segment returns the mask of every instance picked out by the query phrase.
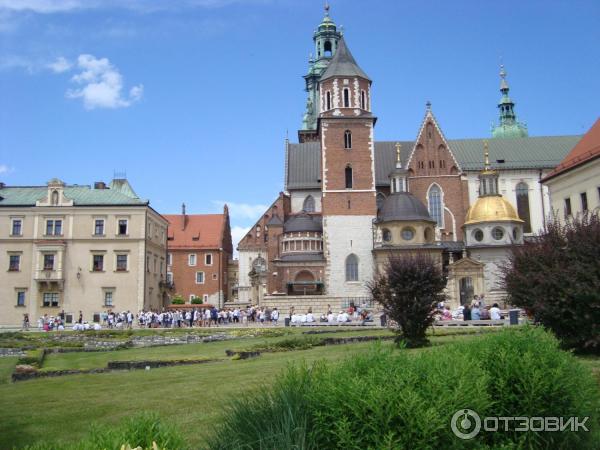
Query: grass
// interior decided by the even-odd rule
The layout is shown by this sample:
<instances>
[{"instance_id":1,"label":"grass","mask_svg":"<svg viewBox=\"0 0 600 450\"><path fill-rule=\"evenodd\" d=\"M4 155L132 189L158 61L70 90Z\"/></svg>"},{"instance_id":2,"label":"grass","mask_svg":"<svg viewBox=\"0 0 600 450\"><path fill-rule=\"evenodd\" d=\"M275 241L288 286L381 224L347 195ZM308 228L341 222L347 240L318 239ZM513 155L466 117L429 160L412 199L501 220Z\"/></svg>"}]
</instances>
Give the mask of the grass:
<instances>
[{"instance_id":1,"label":"grass","mask_svg":"<svg viewBox=\"0 0 600 450\"><path fill-rule=\"evenodd\" d=\"M225 404L233 397L245 391L260 389L264 383L270 384L276 375L290 364L302 361L312 362L318 360L337 361L348 356L368 352L373 344L369 342L311 348L307 350L262 354L259 358L239 361L227 359L212 364L161 368L148 371L115 372L90 375L76 375L6 384L17 358L0 358L0 448L19 447L42 439L72 441L83 438L93 421L102 426L114 426L125 418L143 411L154 411L178 425L193 448L201 448ZM242 338L219 342L121 350L108 352L49 354L42 367L46 370L105 367L109 360L210 358L225 358L225 349L245 349L257 345L265 345L291 338L289 336ZM435 346L471 338L481 330L437 330L431 341ZM388 330L365 329L316 336L390 335ZM600 375L600 360L589 358L586 362ZM306 329L293 329L290 335L298 335ZM383 346L393 345L389 340Z\"/></svg>"},{"instance_id":2,"label":"grass","mask_svg":"<svg viewBox=\"0 0 600 450\"><path fill-rule=\"evenodd\" d=\"M107 361L142 360L163 360L209 358L221 358L225 356L225 349L240 349L252 346L265 346L269 343L274 343L286 340L289 336L270 338L265 337L249 338L242 338L206 343L175 345L147 348L137 348L108 352L80 352L47 354L42 370L90 369L106 367ZM388 330L360 330L335 333L335 337L341 337L367 335L389 335ZM298 330L293 330L291 334L300 334Z\"/></svg>"},{"instance_id":3,"label":"grass","mask_svg":"<svg viewBox=\"0 0 600 450\"><path fill-rule=\"evenodd\" d=\"M19 358L17 357L2 357L0 360L0 385L5 384L10 382L10 377L16 365ZM1 398L0 401L1 404Z\"/></svg>"}]
</instances>

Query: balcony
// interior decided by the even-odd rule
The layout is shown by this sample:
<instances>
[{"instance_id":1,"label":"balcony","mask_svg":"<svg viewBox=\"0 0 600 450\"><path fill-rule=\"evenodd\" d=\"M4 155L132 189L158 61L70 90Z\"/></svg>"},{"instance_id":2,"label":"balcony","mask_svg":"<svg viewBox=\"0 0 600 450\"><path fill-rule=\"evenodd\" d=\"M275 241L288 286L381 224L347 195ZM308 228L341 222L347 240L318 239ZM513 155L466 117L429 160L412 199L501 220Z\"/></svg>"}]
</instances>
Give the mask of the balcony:
<instances>
[{"instance_id":1,"label":"balcony","mask_svg":"<svg viewBox=\"0 0 600 450\"><path fill-rule=\"evenodd\" d=\"M52 270L43 269L39 270L36 270L34 278L40 288L44 288L48 289L53 288L62 290L64 283L64 275L62 270Z\"/></svg>"}]
</instances>

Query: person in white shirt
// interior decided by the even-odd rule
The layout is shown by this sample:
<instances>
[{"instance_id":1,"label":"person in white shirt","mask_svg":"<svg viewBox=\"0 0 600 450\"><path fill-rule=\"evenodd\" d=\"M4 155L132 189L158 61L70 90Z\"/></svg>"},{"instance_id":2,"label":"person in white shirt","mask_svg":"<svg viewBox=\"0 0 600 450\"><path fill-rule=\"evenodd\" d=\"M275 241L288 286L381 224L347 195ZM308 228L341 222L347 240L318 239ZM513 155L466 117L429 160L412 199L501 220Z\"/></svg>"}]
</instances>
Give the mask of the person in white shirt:
<instances>
[{"instance_id":1,"label":"person in white shirt","mask_svg":"<svg viewBox=\"0 0 600 450\"><path fill-rule=\"evenodd\" d=\"M327 317L327 322L330 323L334 323L334 316L332 312L329 312L328 316Z\"/></svg>"},{"instance_id":2,"label":"person in white shirt","mask_svg":"<svg viewBox=\"0 0 600 450\"><path fill-rule=\"evenodd\" d=\"M342 311L340 311L337 317L337 321L338 323L342 323L346 321L344 317L344 312Z\"/></svg>"},{"instance_id":3,"label":"person in white shirt","mask_svg":"<svg viewBox=\"0 0 600 450\"><path fill-rule=\"evenodd\" d=\"M277 324L279 317L279 312L276 308L275 307L271 314L271 320L274 325L278 325Z\"/></svg>"},{"instance_id":4,"label":"person in white shirt","mask_svg":"<svg viewBox=\"0 0 600 450\"><path fill-rule=\"evenodd\" d=\"M310 323L315 321L314 318L313 314L310 311L308 314L307 312L306 318L306 322L308 322Z\"/></svg>"},{"instance_id":5,"label":"person in white shirt","mask_svg":"<svg viewBox=\"0 0 600 450\"><path fill-rule=\"evenodd\" d=\"M502 318L500 311L500 310L497 303L494 303L492 307L491 309L490 307L490 319L493 320L501 320Z\"/></svg>"}]
</instances>

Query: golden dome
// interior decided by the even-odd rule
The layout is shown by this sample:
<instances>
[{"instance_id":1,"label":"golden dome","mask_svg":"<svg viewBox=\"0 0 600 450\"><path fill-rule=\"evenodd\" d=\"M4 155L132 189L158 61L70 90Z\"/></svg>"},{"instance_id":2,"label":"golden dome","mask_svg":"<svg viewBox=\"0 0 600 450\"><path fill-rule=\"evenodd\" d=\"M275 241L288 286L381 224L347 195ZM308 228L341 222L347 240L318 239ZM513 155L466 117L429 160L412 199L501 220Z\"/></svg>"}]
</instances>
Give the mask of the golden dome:
<instances>
[{"instance_id":1,"label":"golden dome","mask_svg":"<svg viewBox=\"0 0 600 450\"><path fill-rule=\"evenodd\" d=\"M519 217L513 206L505 199L501 196L496 195L492 196L486 196L478 198L474 205L469 208L464 225L485 222L493 222L504 221L523 222Z\"/></svg>"}]
</instances>

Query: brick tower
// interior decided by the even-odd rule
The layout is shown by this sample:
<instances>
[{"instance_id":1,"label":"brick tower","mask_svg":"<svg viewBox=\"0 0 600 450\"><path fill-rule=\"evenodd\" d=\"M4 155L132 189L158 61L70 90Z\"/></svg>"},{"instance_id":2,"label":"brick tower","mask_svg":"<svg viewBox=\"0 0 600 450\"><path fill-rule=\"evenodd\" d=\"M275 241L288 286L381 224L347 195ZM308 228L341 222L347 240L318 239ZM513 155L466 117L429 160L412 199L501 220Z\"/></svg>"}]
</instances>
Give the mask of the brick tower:
<instances>
[{"instance_id":1,"label":"brick tower","mask_svg":"<svg viewBox=\"0 0 600 450\"><path fill-rule=\"evenodd\" d=\"M372 223L377 214L374 161L374 141L373 130L376 118L371 113L370 80L363 70L358 66L342 37L339 41L337 51L320 79L320 101L319 128L322 156L322 199L323 233L327 263L326 272L326 284L329 295L348 297L359 297L367 294L365 283L371 279L373 274L373 255Z\"/></svg>"}]
</instances>

